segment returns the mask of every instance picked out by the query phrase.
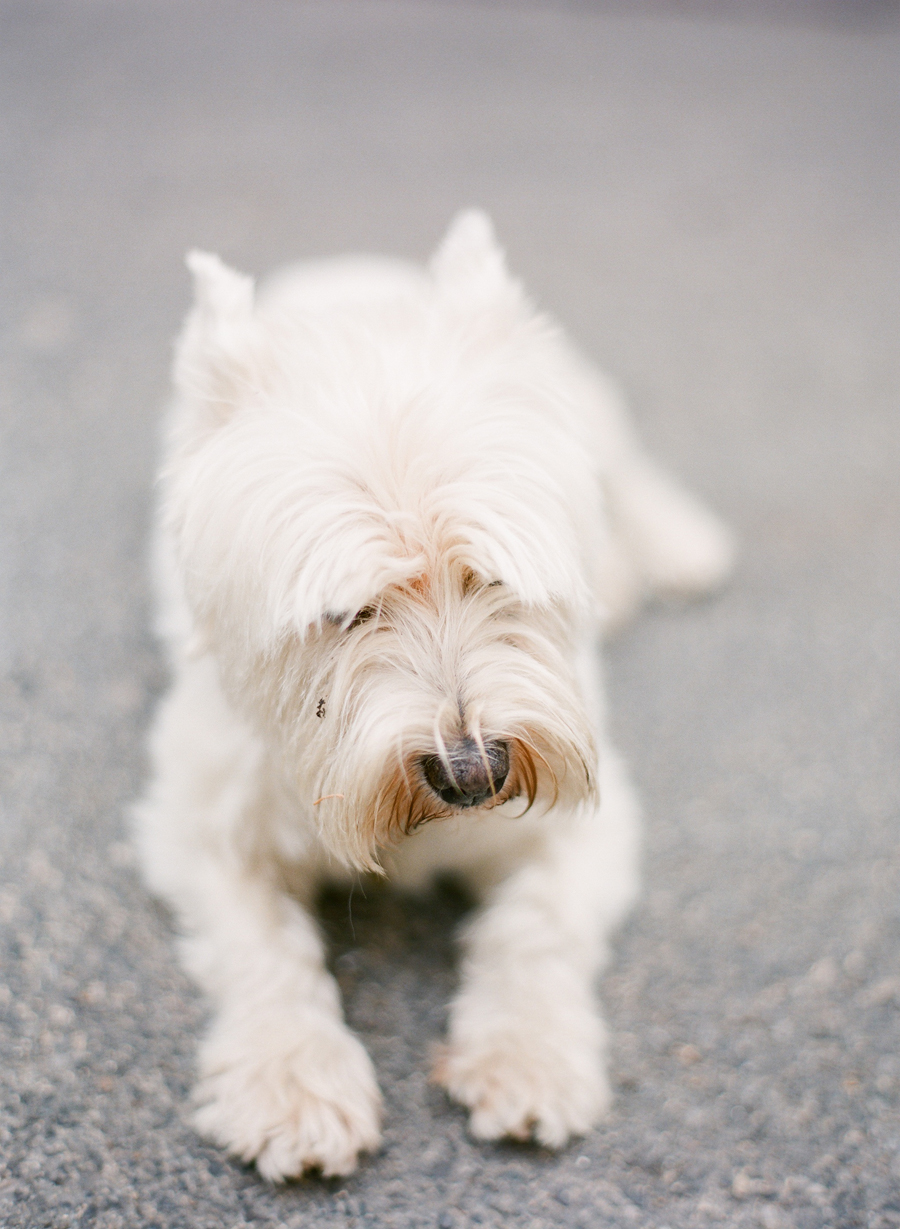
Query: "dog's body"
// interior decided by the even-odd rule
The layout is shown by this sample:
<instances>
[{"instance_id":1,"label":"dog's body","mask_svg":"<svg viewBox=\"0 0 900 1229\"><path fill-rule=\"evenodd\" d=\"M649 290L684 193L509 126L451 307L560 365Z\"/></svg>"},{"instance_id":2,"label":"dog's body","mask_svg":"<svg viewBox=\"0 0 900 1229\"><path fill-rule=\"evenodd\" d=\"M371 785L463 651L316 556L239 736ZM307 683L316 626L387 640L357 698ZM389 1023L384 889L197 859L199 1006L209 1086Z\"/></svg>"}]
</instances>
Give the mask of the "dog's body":
<instances>
[{"instance_id":1,"label":"dog's body","mask_svg":"<svg viewBox=\"0 0 900 1229\"><path fill-rule=\"evenodd\" d=\"M485 217L470 212L457 219L428 270L394 261L346 260L289 269L254 303L251 283L207 256L192 257L198 297L179 347L158 549L161 620L175 678L151 741L155 777L138 813L140 846L149 883L174 906L184 929L184 962L214 1001L216 1016L201 1050L200 1130L277 1180L316 1167L345 1174L379 1139L379 1096L369 1057L346 1027L310 909L320 882L381 866L402 886L419 887L440 870L463 874L485 903L466 933L462 979L437 1077L471 1112L471 1130L481 1138L531 1135L553 1147L594 1124L607 1104L602 1027L592 989L609 933L636 895L638 815L628 780L605 734L596 646L599 629L654 591L700 592L719 584L730 566L730 540L720 524L651 464L635 441L614 391L531 306L507 273Z\"/></svg>"}]
</instances>

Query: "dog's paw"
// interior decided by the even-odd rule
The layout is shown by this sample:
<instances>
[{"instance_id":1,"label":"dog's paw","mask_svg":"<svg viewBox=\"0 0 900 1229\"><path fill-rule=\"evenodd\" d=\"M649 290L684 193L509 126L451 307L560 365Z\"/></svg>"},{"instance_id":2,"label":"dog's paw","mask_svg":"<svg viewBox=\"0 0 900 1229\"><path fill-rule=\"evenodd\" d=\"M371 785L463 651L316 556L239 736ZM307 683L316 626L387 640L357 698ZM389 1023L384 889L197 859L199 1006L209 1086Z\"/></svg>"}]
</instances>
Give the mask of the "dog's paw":
<instances>
[{"instance_id":1,"label":"dog's paw","mask_svg":"<svg viewBox=\"0 0 900 1229\"><path fill-rule=\"evenodd\" d=\"M533 1139L550 1148L561 1148L571 1136L584 1134L605 1115L612 1098L603 1067L595 1051L553 1044L542 1038L505 1034L474 1045L450 1044L439 1054L432 1077L456 1100L470 1109L469 1131L475 1138L489 1140L510 1137L521 1140Z\"/></svg>"},{"instance_id":2,"label":"dog's paw","mask_svg":"<svg viewBox=\"0 0 900 1229\"><path fill-rule=\"evenodd\" d=\"M329 1022L304 1032L301 1025L288 1042L282 1028L276 1041L264 1022L251 1039L220 1028L206 1041L201 1052L201 1079L196 1089L194 1122L199 1132L248 1164L253 1161L263 1178L276 1182L300 1176L305 1170L318 1169L326 1176L349 1174L356 1168L358 1153L378 1147L381 1101L371 1061L360 1043L342 1024Z\"/></svg>"}]
</instances>

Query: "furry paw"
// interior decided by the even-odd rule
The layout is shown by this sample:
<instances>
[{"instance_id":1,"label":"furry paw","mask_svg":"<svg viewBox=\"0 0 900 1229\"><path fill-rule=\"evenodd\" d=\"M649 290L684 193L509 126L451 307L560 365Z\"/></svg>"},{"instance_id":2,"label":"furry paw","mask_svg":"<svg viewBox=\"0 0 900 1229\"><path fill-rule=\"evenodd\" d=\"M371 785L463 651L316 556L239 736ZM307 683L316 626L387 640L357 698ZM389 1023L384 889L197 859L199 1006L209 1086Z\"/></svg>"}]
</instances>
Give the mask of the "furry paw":
<instances>
[{"instance_id":1,"label":"furry paw","mask_svg":"<svg viewBox=\"0 0 900 1229\"><path fill-rule=\"evenodd\" d=\"M296 1024L290 1034L264 1021L248 1040L246 1028L237 1033L220 1027L201 1048L201 1079L196 1089L194 1122L199 1132L247 1163L254 1162L262 1177L275 1182L299 1176L307 1169L319 1169L326 1176L350 1174L356 1167L358 1152L374 1150L380 1142L380 1097L370 1059L359 1041L340 1023L330 1021L311 1028Z\"/></svg>"},{"instance_id":2,"label":"furry paw","mask_svg":"<svg viewBox=\"0 0 900 1229\"><path fill-rule=\"evenodd\" d=\"M522 1140L532 1139L551 1148L561 1148L571 1136L584 1134L604 1116L612 1098L603 1068L594 1050L566 1049L562 1043L555 1045L542 1038L508 1034L486 1040L478 1046L451 1044L439 1055L433 1077L451 1096L471 1110L469 1128L474 1137L491 1141L506 1136Z\"/></svg>"}]
</instances>

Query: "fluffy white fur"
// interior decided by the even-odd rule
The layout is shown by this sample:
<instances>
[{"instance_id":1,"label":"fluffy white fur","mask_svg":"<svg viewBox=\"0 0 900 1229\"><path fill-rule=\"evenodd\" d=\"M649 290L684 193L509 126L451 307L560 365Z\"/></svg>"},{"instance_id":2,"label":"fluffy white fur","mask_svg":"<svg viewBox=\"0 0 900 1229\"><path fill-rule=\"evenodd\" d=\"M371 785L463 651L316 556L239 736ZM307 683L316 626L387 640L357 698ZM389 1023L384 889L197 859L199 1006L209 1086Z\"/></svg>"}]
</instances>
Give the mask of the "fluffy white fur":
<instances>
[{"instance_id":1,"label":"fluffy white fur","mask_svg":"<svg viewBox=\"0 0 900 1229\"><path fill-rule=\"evenodd\" d=\"M605 733L596 647L603 626L621 619L649 592L702 592L722 582L732 550L724 527L643 455L612 385L580 357L509 276L486 217L473 211L458 217L428 267L367 257L288 268L255 296L252 283L209 254L190 255L197 299L180 339L161 493L157 558L161 626L175 677L152 734L153 778L137 815L146 878L179 916L184 963L213 1001L215 1016L201 1048L196 1123L203 1133L277 1181L318 1166L325 1174L347 1174L379 1141L380 1097L369 1056L346 1026L310 907L322 880L383 868L400 886L419 887L439 870L463 874L484 903L465 935L462 981L435 1076L470 1112L477 1138L530 1137L554 1147L595 1124L609 1103L603 1029L593 988L609 934L636 894L639 818L629 780ZM443 802L422 774L423 756L445 763L460 738L509 748L509 776L484 804L467 808Z\"/></svg>"}]
</instances>

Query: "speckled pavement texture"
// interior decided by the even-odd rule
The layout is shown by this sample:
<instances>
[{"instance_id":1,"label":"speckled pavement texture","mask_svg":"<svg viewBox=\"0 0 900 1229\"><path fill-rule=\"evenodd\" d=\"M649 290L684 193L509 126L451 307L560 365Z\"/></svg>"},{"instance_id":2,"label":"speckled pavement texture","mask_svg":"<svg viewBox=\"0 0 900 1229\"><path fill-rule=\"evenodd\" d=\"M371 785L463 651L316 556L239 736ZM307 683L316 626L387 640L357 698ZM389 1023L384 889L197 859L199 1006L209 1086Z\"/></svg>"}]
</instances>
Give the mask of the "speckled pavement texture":
<instances>
[{"instance_id":1,"label":"speckled pavement texture","mask_svg":"<svg viewBox=\"0 0 900 1229\"><path fill-rule=\"evenodd\" d=\"M0 5L0 190L3 206L0 533L0 851L0 1223L5 1227L440 1227L867 1227L900 1226L900 803L900 485L900 144L900 30L889 5L693 7L674 17L632 5L442 4L70 0ZM463 1116L424 1077L455 977L453 934L466 905L448 891L415 901L378 890L323 902L349 1018L373 1054L388 1100L385 1148L350 1179L271 1188L194 1137L184 1114L203 1006L175 965L170 919L147 898L131 864L124 815L142 780L142 740L164 674L149 632L145 553L154 452L172 339L188 298L182 251L199 244L258 274L291 257L362 248L424 256L456 207L474 202L492 209L516 270L629 389L647 443L733 521L744 547L736 581L719 601L646 614L608 653L615 730L642 790L647 815L646 888L601 988L611 1026L616 1105L608 1123L558 1156L528 1147L469 1142Z\"/></svg>"}]
</instances>

